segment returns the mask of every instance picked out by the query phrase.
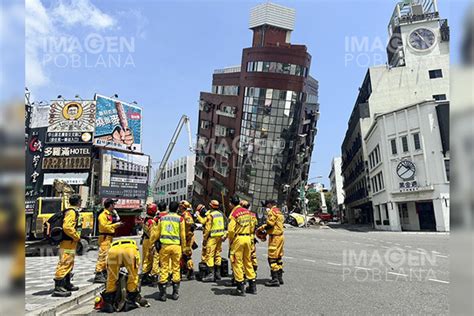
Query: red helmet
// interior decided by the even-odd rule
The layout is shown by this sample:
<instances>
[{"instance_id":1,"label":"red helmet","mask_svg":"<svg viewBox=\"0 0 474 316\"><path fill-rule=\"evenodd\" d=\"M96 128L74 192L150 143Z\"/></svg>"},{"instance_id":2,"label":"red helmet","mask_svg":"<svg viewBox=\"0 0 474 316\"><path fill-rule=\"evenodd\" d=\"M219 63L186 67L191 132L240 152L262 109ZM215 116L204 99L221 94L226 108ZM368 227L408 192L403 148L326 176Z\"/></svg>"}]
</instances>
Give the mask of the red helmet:
<instances>
[{"instance_id":1,"label":"red helmet","mask_svg":"<svg viewBox=\"0 0 474 316\"><path fill-rule=\"evenodd\" d=\"M147 211L146 209L147 214L152 216L156 215L157 209L157 205L154 203L147 205Z\"/></svg>"}]
</instances>

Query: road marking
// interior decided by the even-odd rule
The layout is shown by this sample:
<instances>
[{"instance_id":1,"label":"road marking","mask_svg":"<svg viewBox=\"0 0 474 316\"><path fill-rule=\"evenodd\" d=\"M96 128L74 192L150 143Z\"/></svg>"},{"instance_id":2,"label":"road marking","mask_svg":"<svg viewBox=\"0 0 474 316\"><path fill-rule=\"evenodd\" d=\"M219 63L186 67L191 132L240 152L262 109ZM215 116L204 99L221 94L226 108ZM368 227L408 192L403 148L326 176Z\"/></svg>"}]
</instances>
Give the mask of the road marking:
<instances>
[{"instance_id":1,"label":"road marking","mask_svg":"<svg viewBox=\"0 0 474 316\"><path fill-rule=\"evenodd\" d=\"M303 261L305 261L315 263L316 261L315 260L307 259L303 259Z\"/></svg>"},{"instance_id":2,"label":"road marking","mask_svg":"<svg viewBox=\"0 0 474 316\"><path fill-rule=\"evenodd\" d=\"M445 284L449 284L451 282L445 281L434 279L428 279L428 280L441 283Z\"/></svg>"},{"instance_id":3,"label":"road marking","mask_svg":"<svg viewBox=\"0 0 474 316\"><path fill-rule=\"evenodd\" d=\"M327 262L327 264L332 265L339 266L343 265L339 263Z\"/></svg>"},{"instance_id":4,"label":"road marking","mask_svg":"<svg viewBox=\"0 0 474 316\"><path fill-rule=\"evenodd\" d=\"M372 270L370 268L360 267L356 266L355 269L369 270Z\"/></svg>"},{"instance_id":5,"label":"road marking","mask_svg":"<svg viewBox=\"0 0 474 316\"><path fill-rule=\"evenodd\" d=\"M388 274L396 275L401 276L407 277L409 275L398 273L392 272L388 272Z\"/></svg>"},{"instance_id":6,"label":"road marking","mask_svg":"<svg viewBox=\"0 0 474 316\"><path fill-rule=\"evenodd\" d=\"M446 258L450 258L448 256L437 254L435 254L436 257Z\"/></svg>"}]
</instances>

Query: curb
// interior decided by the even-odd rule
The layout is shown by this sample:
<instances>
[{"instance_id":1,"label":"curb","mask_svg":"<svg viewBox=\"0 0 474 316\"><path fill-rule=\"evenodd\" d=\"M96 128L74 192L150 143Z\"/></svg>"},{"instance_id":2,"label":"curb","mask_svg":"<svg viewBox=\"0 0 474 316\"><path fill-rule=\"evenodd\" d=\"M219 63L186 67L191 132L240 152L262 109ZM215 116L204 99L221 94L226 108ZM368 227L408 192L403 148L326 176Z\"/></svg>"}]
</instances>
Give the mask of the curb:
<instances>
[{"instance_id":1,"label":"curb","mask_svg":"<svg viewBox=\"0 0 474 316\"><path fill-rule=\"evenodd\" d=\"M105 284L92 284L80 290L74 294L46 307L44 307L34 311L26 312L25 315L29 315L52 316L60 314L81 303L86 300L87 300L101 292L105 288Z\"/></svg>"}]
</instances>

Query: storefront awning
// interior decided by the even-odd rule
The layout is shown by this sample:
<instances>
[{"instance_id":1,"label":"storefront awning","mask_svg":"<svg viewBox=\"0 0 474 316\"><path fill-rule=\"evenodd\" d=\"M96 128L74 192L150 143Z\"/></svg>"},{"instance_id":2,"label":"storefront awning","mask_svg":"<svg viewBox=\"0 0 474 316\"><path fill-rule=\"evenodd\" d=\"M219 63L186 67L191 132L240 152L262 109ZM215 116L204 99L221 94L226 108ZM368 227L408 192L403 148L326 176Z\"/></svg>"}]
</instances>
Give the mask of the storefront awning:
<instances>
[{"instance_id":1,"label":"storefront awning","mask_svg":"<svg viewBox=\"0 0 474 316\"><path fill-rule=\"evenodd\" d=\"M53 183L55 179L62 180L69 184L70 185L80 185L86 183L87 180L89 175L88 173L46 173L45 175L44 173L44 178L43 185L53 185Z\"/></svg>"}]
</instances>

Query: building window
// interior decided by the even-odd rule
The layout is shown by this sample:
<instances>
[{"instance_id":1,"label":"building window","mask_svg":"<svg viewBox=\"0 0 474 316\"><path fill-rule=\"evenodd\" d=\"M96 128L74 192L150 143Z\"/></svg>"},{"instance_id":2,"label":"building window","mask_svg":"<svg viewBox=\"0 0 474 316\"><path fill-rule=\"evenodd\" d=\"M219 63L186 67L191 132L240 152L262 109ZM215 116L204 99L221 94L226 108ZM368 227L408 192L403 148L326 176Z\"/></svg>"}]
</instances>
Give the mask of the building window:
<instances>
[{"instance_id":1,"label":"building window","mask_svg":"<svg viewBox=\"0 0 474 316\"><path fill-rule=\"evenodd\" d=\"M409 219L408 208L406 203L400 203L402 204L398 204L399 209L400 217L402 221L402 224L409 224Z\"/></svg>"},{"instance_id":2,"label":"building window","mask_svg":"<svg viewBox=\"0 0 474 316\"><path fill-rule=\"evenodd\" d=\"M444 163L446 175L446 181L449 182L450 182L450 159L444 159Z\"/></svg>"},{"instance_id":3,"label":"building window","mask_svg":"<svg viewBox=\"0 0 474 316\"><path fill-rule=\"evenodd\" d=\"M430 79L442 78L443 77L442 70L440 69L434 69L436 70L431 70L429 71L429 75Z\"/></svg>"},{"instance_id":4,"label":"building window","mask_svg":"<svg viewBox=\"0 0 474 316\"><path fill-rule=\"evenodd\" d=\"M421 149L421 146L419 133L417 133L413 134L414 147L416 151L417 150Z\"/></svg>"},{"instance_id":5,"label":"building window","mask_svg":"<svg viewBox=\"0 0 474 316\"><path fill-rule=\"evenodd\" d=\"M408 147L408 143L407 136L403 136L401 137L402 145L402 149L404 153L409 151Z\"/></svg>"},{"instance_id":6,"label":"building window","mask_svg":"<svg viewBox=\"0 0 474 316\"><path fill-rule=\"evenodd\" d=\"M393 139L389 141L391 142L391 147L392 155L397 155L397 146L396 141L397 140Z\"/></svg>"},{"instance_id":7,"label":"building window","mask_svg":"<svg viewBox=\"0 0 474 316\"><path fill-rule=\"evenodd\" d=\"M437 101L443 101L447 100L446 94L436 94L438 95L433 95L433 99Z\"/></svg>"}]
</instances>

